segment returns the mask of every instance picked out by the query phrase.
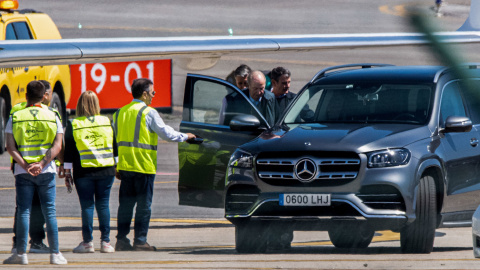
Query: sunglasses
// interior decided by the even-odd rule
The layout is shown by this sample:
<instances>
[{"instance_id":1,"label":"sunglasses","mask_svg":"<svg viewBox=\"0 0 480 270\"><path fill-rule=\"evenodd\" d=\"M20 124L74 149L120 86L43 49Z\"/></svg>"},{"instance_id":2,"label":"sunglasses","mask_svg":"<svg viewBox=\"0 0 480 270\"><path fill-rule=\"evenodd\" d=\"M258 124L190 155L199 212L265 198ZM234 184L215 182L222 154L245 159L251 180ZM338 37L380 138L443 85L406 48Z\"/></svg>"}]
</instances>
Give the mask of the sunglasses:
<instances>
[{"instance_id":1,"label":"sunglasses","mask_svg":"<svg viewBox=\"0 0 480 270\"><path fill-rule=\"evenodd\" d=\"M150 94L153 96L155 96L156 92L154 91L153 90ZM146 91L144 91L148 93L150 92Z\"/></svg>"}]
</instances>

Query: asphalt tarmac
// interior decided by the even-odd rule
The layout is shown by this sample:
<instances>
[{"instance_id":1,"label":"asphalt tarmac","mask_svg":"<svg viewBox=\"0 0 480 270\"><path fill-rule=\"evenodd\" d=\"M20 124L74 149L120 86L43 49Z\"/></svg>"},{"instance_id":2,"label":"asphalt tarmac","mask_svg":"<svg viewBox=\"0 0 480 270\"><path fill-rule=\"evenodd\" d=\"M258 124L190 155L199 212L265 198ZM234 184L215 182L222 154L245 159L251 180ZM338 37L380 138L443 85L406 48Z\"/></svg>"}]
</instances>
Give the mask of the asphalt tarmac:
<instances>
[{"instance_id":1,"label":"asphalt tarmac","mask_svg":"<svg viewBox=\"0 0 480 270\"><path fill-rule=\"evenodd\" d=\"M169 269L478 269L480 262L473 257L471 228L438 229L434 249L431 254L402 254L400 250L399 235L388 231L378 232L369 248L360 250L335 249L330 243L326 232L295 232L292 249L284 251L272 251L265 254L238 254L234 247L234 227L223 218L223 210L179 206L177 193L178 173L177 144L161 142L158 157L158 174L156 178L152 217L148 239L149 243L158 247L157 252L118 252L111 254L75 254L70 251L81 241L81 224L78 198L75 193L68 194L61 179L57 179L57 207L60 248L69 262L64 268ZM96 1L92 0L74 1L22 0L19 8L32 8L49 13L58 25L63 38L162 36L227 35L230 27L235 35L262 34L303 34L393 32L413 31L405 22L407 9L417 2L427 11L435 1L373 1L369 0L349 1L290 1L286 0L270 1L195 1L191 0L173 1ZM441 64L426 46L394 48L362 49L345 51L333 50L318 52L231 56L223 57L215 67L205 70L186 70L174 63L172 87L173 91L174 113L163 117L170 124L177 128L180 120L186 72L194 72L223 78L239 64L246 63L256 69L268 70L276 66L287 66L292 72L292 91L296 92L319 70L330 65L366 62L377 62L406 65ZM15 198L13 177L9 169L8 154L2 154L0 160L0 260L7 258L10 252ZM469 1L451 0L445 6L442 17L431 17L438 29L451 31L461 26L467 15ZM115 181L111 196L112 231L111 238L115 244L119 181ZM454 47L469 62L480 62L479 45L463 45ZM48 264L48 254L30 254L28 268L59 268ZM95 220L94 244L99 247L98 224ZM21 266L0 265L0 268L25 268Z\"/></svg>"}]
</instances>

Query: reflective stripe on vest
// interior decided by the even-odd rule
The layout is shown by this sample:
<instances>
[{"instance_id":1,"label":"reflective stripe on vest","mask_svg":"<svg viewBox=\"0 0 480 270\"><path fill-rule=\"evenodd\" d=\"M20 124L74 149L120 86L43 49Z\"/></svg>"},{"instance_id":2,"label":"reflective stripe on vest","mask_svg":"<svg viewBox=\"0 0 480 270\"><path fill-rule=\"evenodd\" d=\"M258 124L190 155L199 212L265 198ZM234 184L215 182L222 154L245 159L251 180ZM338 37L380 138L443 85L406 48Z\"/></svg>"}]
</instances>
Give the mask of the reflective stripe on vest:
<instances>
[{"instance_id":1,"label":"reflective stripe on vest","mask_svg":"<svg viewBox=\"0 0 480 270\"><path fill-rule=\"evenodd\" d=\"M73 131L73 136L80 155L80 162L82 167L106 167L115 165L113 150L113 132L110 121L108 117L97 115L89 117L81 117L71 120Z\"/></svg>"},{"instance_id":2,"label":"reflective stripe on vest","mask_svg":"<svg viewBox=\"0 0 480 270\"><path fill-rule=\"evenodd\" d=\"M150 174L156 174L158 135L154 132L150 132L146 125L145 118L148 113L153 109L138 102L133 102L118 110L114 115L114 129L117 141L119 158L117 166L117 170L129 171Z\"/></svg>"},{"instance_id":3,"label":"reflective stripe on vest","mask_svg":"<svg viewBox=\"0 0 480 270\"><path fill-rule=\"evenodd\" d=\"M44 108L40 108L35 106L31 107L25 108L17 111L12 114L12 127L13 135L17 144L17 148L26 162L31 163L41 161L52 145L57 132L56 115L55 113Z\"/></svg>"}]
</instances>

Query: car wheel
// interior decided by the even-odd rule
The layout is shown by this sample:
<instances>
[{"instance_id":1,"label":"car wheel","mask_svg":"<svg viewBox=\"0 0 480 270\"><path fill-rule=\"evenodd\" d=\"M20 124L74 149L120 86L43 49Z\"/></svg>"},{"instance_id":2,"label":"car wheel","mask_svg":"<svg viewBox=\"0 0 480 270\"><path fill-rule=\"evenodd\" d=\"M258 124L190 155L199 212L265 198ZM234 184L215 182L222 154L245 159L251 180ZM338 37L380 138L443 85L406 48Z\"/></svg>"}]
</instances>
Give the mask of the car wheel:
<instances>
[{"instance_id":1,"label":"car wheel","mask_svg":"<svg viewBox=\"0 0 480 270\"><path fill-rule=\"evenodd\" d=\"M62 123L63 124L67 123L64 121L65 116L64 115L62 103L60 98L58 94L59 93L54 92L52 95L52 98L50 103L50 107L55 108L59 113L61 117Z\"/></svg>"},{"instance_id":2,"label":"car wheel","mask_svg":"<svg viewBox=\"0 0 480 270\"><path fill-rule=\"evenodd\" d=\"M258 222L245 222L235 225L235 240L236 248L237 252L242 253L261 253L266 251L267 247L268 238L267 231L267 227L265 224Z\"/></svg>"},{"instance_id":3,"label":"car wheel","mask_svg":"<svg viewBox=\"0 0 480 270\"><path fill-rule=\"evenodd\" d=\"M0 138L0 154L3 154L5 151L6 141L5 130L6 124L6 120L8 115L6 110L6 106L4 98L0 97L0 123L1 127Z\"/></svg>"},{"instance_id":4,"label":"car wheel","mask_svg":"<svg viewBox=\"0 0 480 270\"><path fill-rule=\"evenodd\" d=\"M436 191L434 179L430 176L425 176L420 179L416 203L416 220L402 229L400 239L402 252L407 253L430 253L433 249L436 225Z\"/></svg>"},{"instance_id":5,"label":"car wheel","mask_svg":"<svg viewBox=\"0 0 480 270\"><path fill-rule=\"evenodd\" d=\"M342 224L334 228L331 228L328 232L331 241L335 247L340 248L367 248L371 242L373 238L375 231L369 227L365 225L351 224Z\"/></svg>"}]
</instances>

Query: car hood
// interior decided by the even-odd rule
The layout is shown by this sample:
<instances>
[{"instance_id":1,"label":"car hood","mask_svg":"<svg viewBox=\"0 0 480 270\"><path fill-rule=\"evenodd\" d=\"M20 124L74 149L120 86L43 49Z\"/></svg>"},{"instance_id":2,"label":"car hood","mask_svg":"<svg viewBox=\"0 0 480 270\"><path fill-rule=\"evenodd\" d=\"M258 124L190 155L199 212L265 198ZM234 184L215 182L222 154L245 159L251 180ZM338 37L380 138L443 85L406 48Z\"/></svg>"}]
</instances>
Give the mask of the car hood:
<instances>
[{"instance_id":1,"label":"car hood","mask_svg":"<svg viewBox=\"0 0 480 270\"><path fill-rule=\"evenodd\" d=\"M403 147L416 141L430 137L431 133L427 126L423 126L402 124L362 124L311 124L291 125L262 133L261 135L254 140L240 147L252 153L268 151L340 151L367 152L382 149Z\"/></svg>"}]
</instances>

